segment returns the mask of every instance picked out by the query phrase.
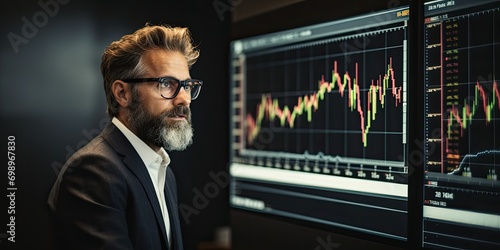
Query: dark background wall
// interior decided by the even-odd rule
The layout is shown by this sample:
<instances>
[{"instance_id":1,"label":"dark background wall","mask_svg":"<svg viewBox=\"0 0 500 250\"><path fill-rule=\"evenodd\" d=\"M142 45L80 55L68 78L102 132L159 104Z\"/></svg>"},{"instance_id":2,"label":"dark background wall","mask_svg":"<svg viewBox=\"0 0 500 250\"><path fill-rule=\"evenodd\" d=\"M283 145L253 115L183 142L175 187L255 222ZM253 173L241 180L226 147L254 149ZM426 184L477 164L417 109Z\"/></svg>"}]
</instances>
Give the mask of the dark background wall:
<instances>
[{"instance_id":1,"label":"dark background wall","mask_svg":"<svg viewBox=\"0 0 500 250\"><path fill-rule=\"evenodd\" d=\"M108 120L100 70L100 57L106 46L126 33L130 33L148 22L155 24L163 23L189 27L201 51L200 60L192 67L191 76L206 81L201 94L192 104L195 138L193 146L184 152L172 153L172 167L177 174L180 203L194 209L196 213L184 216L185 223L184 232L186 249L196 249L199 243L214 240L215 229L229 225L227 188L222 181L216 182L210 173L226 174L227 161L228 121L227 48L232 9L216 9L211 1L196 1L192 0L134 1L37 0L4 1L0 8L0 53L1 57L0 78L0 137L3 142L4 157L2 161L0 211L0 249L51 249L52 238L47 213L46 198L56 177L55 170L74 152L98 134ZM7 242L9 200L8 193L6 152L8 136L15 136L15 196L15 243ZM210 192L206 202L200 202L196 194Z\"/></svg>"}]
</instances>

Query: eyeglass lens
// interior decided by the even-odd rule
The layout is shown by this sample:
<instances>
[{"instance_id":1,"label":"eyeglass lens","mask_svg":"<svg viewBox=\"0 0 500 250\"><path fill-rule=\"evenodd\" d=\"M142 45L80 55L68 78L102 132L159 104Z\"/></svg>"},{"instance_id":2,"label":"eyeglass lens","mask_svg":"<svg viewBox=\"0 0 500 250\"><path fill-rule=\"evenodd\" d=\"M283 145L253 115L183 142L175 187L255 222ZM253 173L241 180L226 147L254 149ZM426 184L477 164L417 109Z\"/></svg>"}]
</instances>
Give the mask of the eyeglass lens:
<instances>
[{"instance_id":1,"label":"eyeglass lens","mask_svg":"<svg viewBox=\"0 0 500 250\"><path fill-rule=\"evenodd\" d=\"M186 92L190 93L192 101L195 97L196 99L201 89L201 85L200 81L192 79L184 81L180 81L174 78L164 78L162 79L161 79L159 87L160 93L163 97L168 98L173 98L177 95L180 90L181 86Z\"/></svg>"}]
</instances>

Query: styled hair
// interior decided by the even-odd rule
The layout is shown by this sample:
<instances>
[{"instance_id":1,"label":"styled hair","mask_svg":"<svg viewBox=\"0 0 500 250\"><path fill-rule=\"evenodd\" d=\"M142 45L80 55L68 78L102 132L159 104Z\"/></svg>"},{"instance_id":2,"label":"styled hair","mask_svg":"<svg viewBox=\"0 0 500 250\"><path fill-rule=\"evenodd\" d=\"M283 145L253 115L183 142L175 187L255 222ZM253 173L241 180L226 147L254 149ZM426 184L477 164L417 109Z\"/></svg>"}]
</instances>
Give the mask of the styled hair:
<instances>
[{"instance_id":1,"label":"styled hair","mask_svg":"<svg viewBox=\"0 0 500 250\"><path fill-rule=\"evenodd\" d=\"M199 56L199 51L192 41L191 33L188 28L180 27L172 27L168 25L152 25L146 24L145 26L137 30L133 34L124 35L120 40L112 42L105 50L102 56L101 71L104 82L104 86L107 102L107 112L110 117L118 115L119 106L111 90L113 82L117 80L131 78L138 78L145 74L147 69L143 62L143 56L146 51L160 49L168 51L177 51L183 54L187 61L189 68L195 63Z\"/></svg>"}]
</instances>

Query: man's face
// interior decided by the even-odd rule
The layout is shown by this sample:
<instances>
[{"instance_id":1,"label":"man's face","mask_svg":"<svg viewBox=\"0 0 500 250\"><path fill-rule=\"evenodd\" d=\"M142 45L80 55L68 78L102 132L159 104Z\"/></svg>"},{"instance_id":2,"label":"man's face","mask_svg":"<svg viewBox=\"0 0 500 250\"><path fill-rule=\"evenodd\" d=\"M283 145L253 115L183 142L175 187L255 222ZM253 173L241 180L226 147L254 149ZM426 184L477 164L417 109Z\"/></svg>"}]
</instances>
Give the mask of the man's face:
<instances>
[{"instance_id":1,"label":"man's face","mask_svg":"<svg viewBox=\"0 0 500 250\"><path fill-rule=\"evenodd\" d=\"M191 124L191 115L189 105L191 101L190 94L181 89L176 97L172 99L165 99L159 94L157 82L146 82L136 86L136 90L133 95L133 101L128 108L128 118L131 128L136 134L140 138L147 144L159 147L163 147L167 150L183 150L192 143L193 131ZM146 53L144 57L148 69L148 73L140 77L149 78L155 78L169 76L182 80L190 78L188 65L183 55L178 52L168 52L161 50L154 50Z\"/></svg>"}]
</instances>

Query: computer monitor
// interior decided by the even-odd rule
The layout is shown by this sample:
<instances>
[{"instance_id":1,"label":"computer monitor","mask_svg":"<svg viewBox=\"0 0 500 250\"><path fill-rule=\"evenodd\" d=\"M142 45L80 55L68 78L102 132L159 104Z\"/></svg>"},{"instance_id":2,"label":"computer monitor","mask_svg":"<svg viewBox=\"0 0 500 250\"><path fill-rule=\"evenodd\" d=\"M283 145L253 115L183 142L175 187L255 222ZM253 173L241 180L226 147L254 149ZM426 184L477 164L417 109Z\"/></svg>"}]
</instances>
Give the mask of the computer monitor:
<instances>
[{"instance_id":1,"label":"computer monitor","mask_svg":"<svg viewBox=\"0 0 500 250\"><path fill-rule=\"evenodd\" d=\"M500 153L500 1L457 0L453 1L440 1L425 2L424 46L425 70L424 118L425 140L425 176L423 184L423 193L422 246L426 248L439 249L500 249Z\"/></svg>"},{"instance_id":2,"label":"computer monitor","mask_svg":"<svg viewBox=\"0 0 500 250\"><path fill-rule=\"evenodd\" d=\"M341 19L233 40L230 45L230 178L230 204L233 209L309 223L318 227L357 233L370 237L385 239L404 246L408 236L408 130L408 93L409 14L407 5Z\"/></svg>"}]
</instances>

